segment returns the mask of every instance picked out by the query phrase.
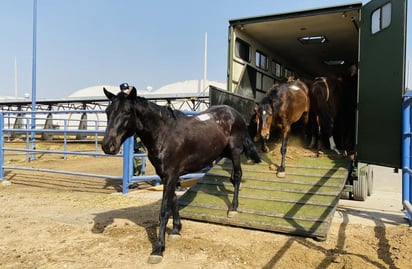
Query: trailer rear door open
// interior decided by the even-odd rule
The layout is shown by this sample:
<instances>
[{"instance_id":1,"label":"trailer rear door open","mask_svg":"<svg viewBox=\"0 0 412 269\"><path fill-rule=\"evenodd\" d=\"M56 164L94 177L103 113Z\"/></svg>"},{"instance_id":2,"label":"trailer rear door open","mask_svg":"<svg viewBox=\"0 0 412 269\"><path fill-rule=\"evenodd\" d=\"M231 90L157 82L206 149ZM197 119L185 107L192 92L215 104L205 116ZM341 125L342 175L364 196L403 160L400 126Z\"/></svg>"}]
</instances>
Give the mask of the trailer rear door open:
<instances>
[{"instance_id":1,"label":"trailer rear door open","mask_svg":"<svg viewBox=\"0 0 412 269\"><path fill-rule=\"evenodd\" d=\"M401 111L402 97L404 91L405 69L405 49L406 15L406 0L373 0L361 8L359 64L358 124L357 137L357 157L360 162L383 165L397 168L401 168L401 133L402 115Z\"/></svg>"},{"instance_id":2,"label":"trailer rear door open","mask_svg":"<svg viewBox=\"0 0 412 269\"><path fill-rule=\"evenodd\" d=\"M401 168L401 112L402 96L404 92L405 66L406 0L372 0L366 4L358 3L312 10L301 11L231 20L229 30L228 91L259 101L274 82L290 75L295 75L308 81L317 76L344 74L351 63L358 62L359 69L356 144L357 159L361 162Z\"/></svg>"}]
</instances>

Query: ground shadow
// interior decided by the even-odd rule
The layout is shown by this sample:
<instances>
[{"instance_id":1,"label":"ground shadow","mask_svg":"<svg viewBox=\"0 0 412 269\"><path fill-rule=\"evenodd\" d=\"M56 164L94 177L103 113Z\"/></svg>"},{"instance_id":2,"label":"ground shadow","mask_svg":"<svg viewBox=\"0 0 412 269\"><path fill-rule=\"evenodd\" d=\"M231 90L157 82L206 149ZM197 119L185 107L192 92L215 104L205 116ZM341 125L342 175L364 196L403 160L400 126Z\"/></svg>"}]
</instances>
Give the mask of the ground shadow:
<instances>
[{"instance_id":1,"label":"ground shadow","mask_svg":"<svg viewBox=\"0 0 412 269\"><path fill-rule=\"evenodd\" d=\"M93 221L93 226L91 230L94 233L104 233L108 226L114 223L114 219L119 219L128 220L145 229L148 240L150 241L153 248L157 237L157 229L159 225L159 220L160 201L136 207L131 207L119 209L98 213L94 216ZM171 229L167 228L167 233L170 233Z\"/></svg>"},{"instance_id":2,"label":"ground shadow","mask_svg":"<svg viewBox=\"0 0 412 269\"><path fill-rule=\"evenodd\" d=\"M344 208L346 209L338 209L337 213L342 216L342 222L339 227L338 238L334 248L324 247L313 241L313 239L300 236L291 236L277 252L267 263L263 268L267 269L276 267L281 258L286 255L288 250L292 247L293 243L297 243L315 251L326 253L325 257L316 268L327 268L338 261L336 259L341 255L348 255L355 256L363 260L365 265L370 265L376 268L397 268L393 259L388 254L392 250L386 235L386 230L385 226L390 225L400 225L399 220L400 218L398 214L394 214L382 212L373 212L373 217L371 217L372 212L361 210L354 210ZM375 224L374 228L375 236L379 241L377 251L378 257L381 261L381 262L373 260L365 254L352 252L345 249L347 239L346 230L350 222L350 216L372 220ZM405 224L408 224L407 220L405 220Z\"/></svg>"},{"instance_id":3,"label":"ground shadow","mask_svg":"<svg viewBox=\"0 0 412 269\"><path fill-rule=\"evenodd\" d=\"M35 187L54 190L60 190L82 192L105 193L122 192L122 181L117 179L112 179L108 178L104 179L71 175L67 175L59 173L37 172L34 173L30 171L14 170L12 171L7 171L6 175L4 179L9 181L13 184L22 186Z\"/></svg>"}]
</instances>

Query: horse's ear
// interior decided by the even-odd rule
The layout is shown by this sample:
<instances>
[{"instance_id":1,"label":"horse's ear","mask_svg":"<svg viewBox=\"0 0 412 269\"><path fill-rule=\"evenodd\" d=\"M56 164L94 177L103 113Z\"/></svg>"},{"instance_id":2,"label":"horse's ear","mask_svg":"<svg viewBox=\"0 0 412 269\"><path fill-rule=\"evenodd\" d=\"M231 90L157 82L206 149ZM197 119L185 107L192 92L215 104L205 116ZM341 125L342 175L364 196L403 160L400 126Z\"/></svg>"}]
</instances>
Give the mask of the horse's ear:
<instances>
[{"instance_id":1,"label":"horse's ear","mask_svg":"<svg viewBox=\"0 0 412 269\"><path fill-rule=\"evenodd\" d=\"M103 89L104 93L109 100L112 100L115 96L115 95L107 90L103 87Z\"/></svg>"},{"instance_id":2,"label":"horse's ear","mask_svg":"<svg viewBox=\"0 0 412 269\"><path fill-rule=\"evenodd\" d=\"M127 97L129 99L136 99L137 95L137 91L135 87L133 86L129 93Z\"/></svg>"}]
</instances>

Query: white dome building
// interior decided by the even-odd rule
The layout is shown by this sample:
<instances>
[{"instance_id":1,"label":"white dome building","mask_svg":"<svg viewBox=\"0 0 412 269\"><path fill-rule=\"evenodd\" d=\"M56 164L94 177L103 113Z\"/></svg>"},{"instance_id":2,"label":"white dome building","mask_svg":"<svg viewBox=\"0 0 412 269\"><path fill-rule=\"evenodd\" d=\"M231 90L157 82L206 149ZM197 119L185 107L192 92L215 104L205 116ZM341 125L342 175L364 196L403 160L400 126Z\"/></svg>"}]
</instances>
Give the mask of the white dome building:
<instances>
[{"instance_id":1,"label":"white dome building","mask_svg":"<svg viewBox=\"0 0 412 269\"><path fill-rule=\"evenodd\" d=\"M177 96L209 96L209 86L213 86L222 89L226 89L226 83L216 81L206 80L206 83L204 83L204 80L187 80L183 81L174 83L166 85L152 92L153 94L160 95L169 95L170 97Z\"/></svg>"},{"instance_id":2,"label":"white dome building","mask_svg":"<svg viewBox=\"0 0 412 269\"><path fill-rule=\"evenodd\" d=\"M97 98L105 97L103 90L103 88L105 88L109 91L113 93L116 93L120 91L120 90L119 86L109 85L100 85L96 86L93 86L81 89L76 91L68 96L70 98L84 98L99 97Z\"/></svg>"},{"instance_id":3,"label":"white dome building","mask_svg":"<svg viewBox=\"0 0 412 269\"><path fill-rule=\"evenodd\" d=\"M139 95L146 97L160 97L158 98L167 97L178 97L185 96L183 97L196 96L208 96L209 92L208 91L210 85L222 89L226 89L226 83L222 82L207 80L205 84L203 80L187 80L166 85L156 90L149 90L151 91L137 89ZM86 97L88 98L93 97L104 97L103 88L104 87L111 92L116 93L120 90L119 86L109 85L99 85L97 86L93 86L78 90L68 96L69 97L77 98Z\"/></svg>"},{"instance_id":4,"label":"white dome building","mask_svg":"<svg viewBox=\"0 0 412 269\"><path fill-rule=\"evenodd\" d=\"M204 81L205 80L187 80L166 85L156 90L152 90L150 91L137 89L138 95L151 99L160 99L158 100L174 99L173 104L174 108L182 110L192 110L189 106L185 104L187 98L198 97L209 97L209 86L213 86L225 90L227 87L225 82L221 82L208 80ZM109 85L99 85L82 89L75 92L68 96L70 98L105 98L103 87L112 93L116 93L120 91L119 86ZM198 110L204 110L207 106L201 105ZM157 103L165 104L165 102L159 102Z\"/></svg>"}]
</instances>

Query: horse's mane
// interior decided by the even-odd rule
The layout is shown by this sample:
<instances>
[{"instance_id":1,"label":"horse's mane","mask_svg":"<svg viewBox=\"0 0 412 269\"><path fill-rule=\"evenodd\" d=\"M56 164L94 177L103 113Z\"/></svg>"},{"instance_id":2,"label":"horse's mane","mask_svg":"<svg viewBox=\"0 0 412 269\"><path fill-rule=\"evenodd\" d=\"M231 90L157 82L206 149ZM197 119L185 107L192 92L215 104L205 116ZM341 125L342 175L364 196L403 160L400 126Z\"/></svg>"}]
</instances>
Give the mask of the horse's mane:
<instances>
[{"instance_id":1,"label":"horse's mane","mask_svg":"<svg viewBox=\"0 0 412 269\"><path fill-rule=\"evenodd\" d=\"M144 97L140 96L136 96L136 102L147 108L151 110L151 111L160 112L159 115L163 118L170 118L176 120L181 116L186 114L182 112L177 110L172 109L170 106L161 106L153 102L151 102Z\"/></svg>"}]
</instances>

